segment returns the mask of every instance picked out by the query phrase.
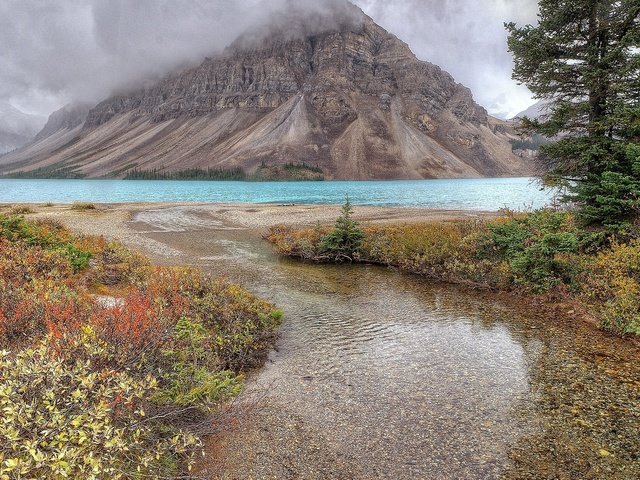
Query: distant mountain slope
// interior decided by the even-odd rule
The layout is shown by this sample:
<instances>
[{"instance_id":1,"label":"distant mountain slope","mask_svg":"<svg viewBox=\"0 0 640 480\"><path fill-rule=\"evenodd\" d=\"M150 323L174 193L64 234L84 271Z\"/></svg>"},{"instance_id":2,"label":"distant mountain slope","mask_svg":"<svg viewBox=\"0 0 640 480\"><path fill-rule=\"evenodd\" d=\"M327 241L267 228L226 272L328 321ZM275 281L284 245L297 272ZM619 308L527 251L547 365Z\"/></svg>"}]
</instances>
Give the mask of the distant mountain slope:
<instances>
[{"instance_id":1,"label":"distant mountain slope","mask_svg":"<svg viewBox=\"0 0 640 480\"><path fill-rule=\"evenodd\" d=\"M13 150L26 144L31 141L47 120L43 117L27 114L22 112L6 102L0 102L0 154Z\"/></svg>"},{"instance_id":2,"label":"distant mountain slope","mask_svg":"<svg viewBox=\"0 0 640 480\"><path fill-rule=\"evenodd\" d=\"M294 10L277 25L243 36L218 57L207 59L198 67L173 74L152 86L111 97L90 110L83 121L50 122L33 144L0 159L0 173L36 171L40 174L121 177L134 170L174 172L192 168L241 169L250 174L285 164L306 164L322 170L325 178L350 179L435 178L527 175L532 171L526 160L512 153L510 124L490 117L484 109L475 103L470 92L437 66L417 59L408 46L379 26L352 4L341 3L321 18L303 16ZM70 119L71 111L60 116Z\"/></svg>"},{"instance_id":3,"label":"distant mountain slope","mask_svg":"<svg viewBox=\"0 0 640 480\"><path fill-rule=\"evenodd\" d=\"M537 119L546 112L547 104L544 100L538 100L537 102L529 107L525 110L521 112L514 116L511 120L520 119L526 117L532 119Z\"/></svg>"}]
</instances>

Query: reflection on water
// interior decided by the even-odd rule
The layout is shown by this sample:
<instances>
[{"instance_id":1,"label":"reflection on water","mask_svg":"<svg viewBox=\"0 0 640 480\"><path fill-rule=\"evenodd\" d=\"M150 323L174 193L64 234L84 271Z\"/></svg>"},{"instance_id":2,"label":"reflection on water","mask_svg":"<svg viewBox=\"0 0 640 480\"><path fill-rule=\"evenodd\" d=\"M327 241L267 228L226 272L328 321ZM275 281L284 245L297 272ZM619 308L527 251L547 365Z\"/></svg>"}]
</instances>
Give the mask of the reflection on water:
<instances>
[{"instance_id":1,"label":"reflection on water","mask_svg":"<svg viewBox=\"0 0 640 480\"><path fill-rule=\"evenodd\" d=\"M248 232L219 229L213 224L190 234L160 231L148 235L188 254L194 263L240 282L286 309L286 318L277 347L249 387L247 398L256 392L267 392L264 404L240 427L216 439L216 460L209 472L215 478L373 478L486 479L493 478L640 479L640 371L638 351L627 343L580 325L563 325L561 318L545 318L509 299L450 286L430 284L422 279L375 267L318 266L277 259L266 244ZM142 230L154 230L152 222L139 225Z\"/></svg>"}]
</instances>

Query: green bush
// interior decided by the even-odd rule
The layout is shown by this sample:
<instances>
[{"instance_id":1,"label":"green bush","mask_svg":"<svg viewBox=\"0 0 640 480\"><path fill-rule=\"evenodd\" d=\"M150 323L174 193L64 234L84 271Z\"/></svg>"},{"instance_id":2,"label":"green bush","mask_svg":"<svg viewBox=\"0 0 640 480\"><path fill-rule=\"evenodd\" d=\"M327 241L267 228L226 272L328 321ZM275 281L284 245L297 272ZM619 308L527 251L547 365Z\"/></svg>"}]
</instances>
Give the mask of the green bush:
<instances>
[{"instance_id":1,"label":"green bush","mask_svg":"<svg viewBox=\"0 0 640 480\"><path fill-rule=\"evenodd\" d=\"M0 236L12 242L20 242L30 246L38 246L46 250L60 252L68 258L75 272L87 269L92 252L84 248L59 224L51 221L42 221L28 222L21 216L0 216Z\"/></svg>"},{"instance_id":2,"label":"green bush","mask_svg":"<svg viewBox=\"0 0 640 480\"><path fill-rule=\"evenodd\" d=\"M486 259L496 262L504 261L508 263L513 276L514 285L523 287L538 293L547 291L555 286L563 284L576 289L575 277L581 272L581 263L578 259L578 255L584 252L597 239L587 235L575 225L573 217L567 213L542 210L525 215L511 215L489 223L485 233L478 236L476 240L476 254L479 259Z\"/></svg>"},{"instance_id":3,"label":"green bush","mask_svg":"<svg viewBox=\"0 0 640 480\"><path fill-rule=\"evenodd\" d=\"M243 375L239 375L231 371L212 371L210 367L216 363L215 352L208 347L209 333L205 327L199 322L183 317L175 324L174 335L175 342L172 349L163 352L172 368L165 376L166 385L157 397L160 402L169 402L182 406L198 406L210 409L211 405L218 405L240 393L244 379Z\"/></svg>"}]
</instances>

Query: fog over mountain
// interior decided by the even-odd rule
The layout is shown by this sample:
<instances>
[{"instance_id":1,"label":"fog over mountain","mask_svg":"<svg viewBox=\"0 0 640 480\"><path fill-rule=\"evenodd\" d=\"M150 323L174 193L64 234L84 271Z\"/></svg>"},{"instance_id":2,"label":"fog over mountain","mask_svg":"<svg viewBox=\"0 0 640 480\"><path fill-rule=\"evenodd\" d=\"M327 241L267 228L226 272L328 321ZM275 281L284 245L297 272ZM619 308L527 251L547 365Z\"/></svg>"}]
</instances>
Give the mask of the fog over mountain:
<instances>
[{"instance_id":1,"label":"fog over mountain","mask_svg":"<svg viewBox=\"0 0 640 480\"><path fill-rule=\"evenodd\" d=\"M48 114L71 101L95 102L145 81L154 81L167 72L199 63L205 57L220 52L242 33L264 29L281 21L283 11L314 15L334 8L344 0L112 0L71 0L63 2L4 0L0 5L0 98L29 113ZM522 110L532 103L529 92L510 79L511 59L506 49L503 21L533 22L538 2L533 0L357 0L353 1L376 21L410 45L419 57L437 64L453 74L455 79L471 88L480 104L496 115L508 116Z\"/></svg>"},{"instance_id":2,"label":"fog over mountain","mask_svg":"<svg viewBox=\"0 0 640 480\"><path fill-rule=\"evenodd\" d=\"M46 119L44 116L31 115L24 113L5 102L0 101L0 154L16 149L32 140L45 123Z\"/></svg>"}]
</instances>

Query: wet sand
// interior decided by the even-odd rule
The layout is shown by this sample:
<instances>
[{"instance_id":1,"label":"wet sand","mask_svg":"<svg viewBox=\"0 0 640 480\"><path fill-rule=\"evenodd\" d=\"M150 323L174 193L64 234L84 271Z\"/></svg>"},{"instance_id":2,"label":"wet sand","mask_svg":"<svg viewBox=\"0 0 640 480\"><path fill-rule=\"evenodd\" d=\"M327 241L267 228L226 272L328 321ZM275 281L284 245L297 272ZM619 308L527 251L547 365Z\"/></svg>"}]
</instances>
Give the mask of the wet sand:
<instances>
[{"instance_id":1,"label":"wet sand","mask_svg":"<svg viewBox=\"0 0 640 480\"><path fill-rule=\"evenodd\" d=\"M586 324L575 324L544 314L512 297L429 283L417 277L371 266L317 266L278 258L261 236L268 226L279 223L302 225L333 222L340 207L297 206L133 204L101 207L96 212L73 212L68 206L38 207L36 216L54 217L79 232L115 238L150 255L157 264L191 264L213 274L225 276L284 308L285 318L278 341L264 368L254 373L238 405L256 407L210 441L198 473L210 479L513 479L605 479L634 480L640 477L640 350L629 342L605 334ZM441 220L491 215L487 213L356 207L356 217L364 222Z\"/></svg>"}]
</instances>

